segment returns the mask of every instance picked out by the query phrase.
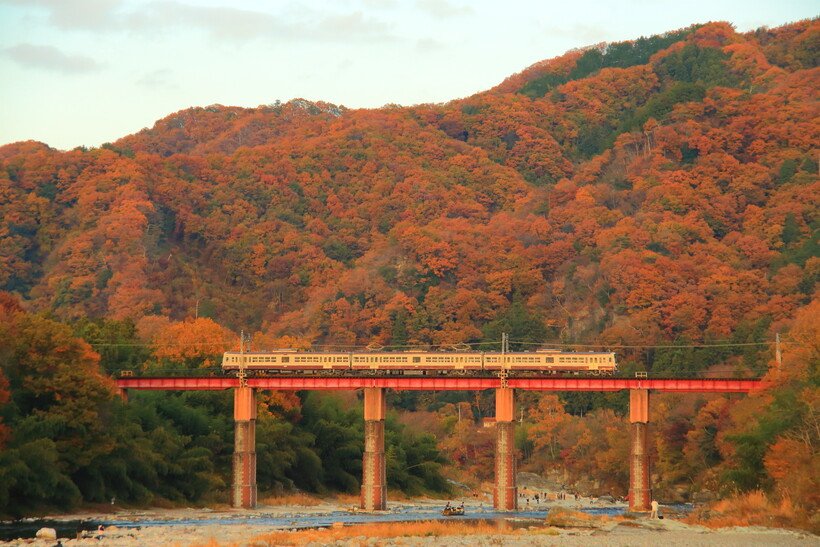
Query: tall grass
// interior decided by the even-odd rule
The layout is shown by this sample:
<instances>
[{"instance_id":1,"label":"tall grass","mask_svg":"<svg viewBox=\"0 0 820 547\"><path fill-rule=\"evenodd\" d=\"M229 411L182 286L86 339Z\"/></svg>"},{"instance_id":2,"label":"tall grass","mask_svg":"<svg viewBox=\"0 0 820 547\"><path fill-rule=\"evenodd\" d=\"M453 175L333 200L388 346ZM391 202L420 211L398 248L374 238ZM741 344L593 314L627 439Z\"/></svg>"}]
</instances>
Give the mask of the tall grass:
<instances>
[{"instance_id":1,"label":"tall grass","mask_svg":"<svg viewBox=\"0 0 820 547\"><path fill-rule=\"evenodd\" d=\"M757 490L718 501L707 507L701 508L693 512L685 521L691 523L704 525L711 528L718 528L736 526L749 526L753 525L773 527L797 527L810 529L817 526L816 522L812 525L810 516L806 515L794 506L790 498L784 497L779 502L771 499L763 491Z\"/></svg>"}]
</instances>

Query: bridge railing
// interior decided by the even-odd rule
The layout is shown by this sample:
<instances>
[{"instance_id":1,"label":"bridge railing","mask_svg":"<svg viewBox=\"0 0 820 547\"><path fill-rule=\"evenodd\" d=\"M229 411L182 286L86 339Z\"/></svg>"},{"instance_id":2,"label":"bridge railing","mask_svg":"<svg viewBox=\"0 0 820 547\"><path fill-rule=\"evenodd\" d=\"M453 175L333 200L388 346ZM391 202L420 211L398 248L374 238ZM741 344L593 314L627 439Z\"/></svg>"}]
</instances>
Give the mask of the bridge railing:
<instances>
[{"instance_id":1,"label":"bridge railing","mask_svg":"<svg viewBox=\"0 0 820 547\"><path fill-rule=\"evenodd\" d=\"M652 372L643 371L631 372L616 371L612 376L596 376L584 373L577 374L567 373L560 373L553 375L544 375L536 373L514 372L509 379L522 378L605 378L628 379L632 378L645 379L747 379L751 380L762 379L763 375L733 368L720 368L706 371L674 371ZM187 377L205 378L212 377L233 377L217 367L195 369L175 368L123 369L112 375L118 378ZM322 371L321 374L309 371L293 371L288 373L284 372L261 375L274 378L281 377L377 377L442 378L456 375L443 371L425 375L416 374L398 375L387 374L383 375L369 371ZM498 378L497 371L479 371L473 374L468 374L467 377L488 378ZM253 373L248 377L254 377Z\"/></svg>"}]
</instances>

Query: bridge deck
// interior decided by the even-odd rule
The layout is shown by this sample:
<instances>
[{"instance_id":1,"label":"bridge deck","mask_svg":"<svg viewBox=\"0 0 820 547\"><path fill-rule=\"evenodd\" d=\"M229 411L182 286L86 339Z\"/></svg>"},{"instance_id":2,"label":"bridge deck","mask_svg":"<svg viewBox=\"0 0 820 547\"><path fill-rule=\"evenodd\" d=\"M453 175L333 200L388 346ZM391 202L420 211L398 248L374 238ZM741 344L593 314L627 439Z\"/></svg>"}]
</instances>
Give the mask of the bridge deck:
<instances>
[{"instance_id":1,"label":"bridge deck","mask_svg":"<svg viewBox=\"0 0 820 547\"><path fill-rule=\"evenodd\" d=\"M767 383L758 379L705 379L589 378L512 378L507 381L507 387L525 390L548 391L613 391L633 389L646 389L669 392L731 392L746 393L764 388ZM453 390L477 390L496 389L502 387L501 380L496 378L440 377L278 377L250 378L246 381L249 387L270 390L347 390L371 387L389 388L396 390L425 390L430 391ZM239 379L231 377L125 377L116 380L118 388L144 390L223 390L239 387Z\"/></svg>"}]
</instances>

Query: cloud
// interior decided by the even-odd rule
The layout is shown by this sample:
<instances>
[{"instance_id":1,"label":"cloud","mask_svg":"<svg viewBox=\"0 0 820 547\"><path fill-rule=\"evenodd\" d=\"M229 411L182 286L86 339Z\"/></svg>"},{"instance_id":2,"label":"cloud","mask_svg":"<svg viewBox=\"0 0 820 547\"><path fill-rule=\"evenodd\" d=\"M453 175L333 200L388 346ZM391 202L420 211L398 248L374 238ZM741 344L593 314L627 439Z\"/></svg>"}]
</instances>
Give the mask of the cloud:
<instances>
[{"instance_id":1,"label":"cloud","mask_svg":"<svg viewBox=\"0 0 820 547\"><path fill-rule=\"evenodd\" d=\"M321 40L334 41L387 41L393 39L388 26L375 20L366 18L360 11L349 14L327 16L323 19L319 19L312 31L314 38ZM308 33L312 30L308 28Z\"/></svg>"},{"instance_id":2,"label":"cloud","mask_svg":"<svg viewBox=\"0 0 820 547\"><path fill-rule=\"evenodd\" d=\"M392 8L397 7L398 3L397 0L362 0L365 7L376 9L388 9Z\"/></svg>"},{"instance_id":3,"label":"cloud","mask_svg":"<svg viewBox=\"0 0 820 547\"><path fill-rule=\"evenodd\" d=\"M175 89L179 87L172 80L173 72L169 69L158 69L145 74L135 82L137 85L148 88L155 89Z\"/></svg>"},{"instance_id":4,"label":"cloud","mask_svg":"<svg viewBox=\"0 0 820 547\"><path fill-rule=\"evenodd\" d=\"M430 38L423 38L416 41L416 50L423 52L432 52L439 51L445 48L445 44L437 40Z\"/></svg>"},{"instance_id":5,"label":"cloud","mask_svg":"<svg viewBox=\"0 0 820 547\"><path fill-rule=\"evenodd\" d=\"M376 42L394 39L389 26L358 11L338 14L314 11L306 7L292 6L290 12L282 14L234 7L229 3L225 5L196 5L175 0L157 0L140 4L135 8L121 0L0 0L3 3L46 10L48 23L58 28L99 32L112 31L129 31L142 34L153 34L179 28L199 30L215 41L241 43L262 39L286 41L349 42Z\"/></svg>"},{"instance_id":6,"label":"cloud","mask_svg":"<svg viewBox=\"0 0 820 547\"><path fill-rule=\"evenodd\" d=\"M48 14L48 21L56 27L64 29L73 29L96 30L108 28L115 24L118 10L123 6L122 0L0 0L0 3L30 7L34 6L45 9Z\"/></svg>"},{"instance_id":7,"label":"cloud","mask_svg":"<svg viewBox=\"0 0 820 547\"><path fill-rule=\"evenodd\" d=\"M564 26L548 24L539 26L539 32L546 35L567 38L571 38L586 44L593 44L608 40L608 36L610 36L610 31L606 28L602 26L582 24L577 24Z\"/></svg>"},{"instance_id":8,"label":"cloud","mask_svg":"<svg viewBox=\"0 0 820 547\"><path fill-rule=\"evenodd\" d=\"M52 46L45 46L23 43L2 50L2 54L21 66L28 68L36 68L70 74L79 74L99 71L103 66L90 57L79 55L69 55Z\"/></svg>"},{"instance_id":9,"label":"cloud","mask_svg":"<svg viewBox=\"0 0 820 547\"><path fill-rule=\"evenodd\" d=\"M455 5L447 0L417 0L417 5L421 10L439 18L446 18L470 14L473 10L468 6Z\"/></svg>"},{"instance_id":10,"label":"cloud","mask_svg":"<svg viewBox=\"0 0 820 547\"><path fill-rule=\"evenodd\" d=\"M127 15L124 22L127 28L137 31L152 31L179 26L198 29L206 32L215 40L242 42L265 36L284 38L293 38L293 32L291 28L276 17L267 13L228 7L216 7L194 6L174 1L157 1L147 5L137 12Z\"/></svg>"},{"instance_id":11,"label":"cloud","mask_svg":"<svg viewBox=\"0 0 820 547\"><path fill-rule=\"evenodd\" d=\"M283 16L264 12L227 7L194 6L173 0L163 0L150 3L139 12L127 16L126 23L131 30L150 31L172 27L195 28L207 33L214 40L230 42L245 42L260 38L286 41L347 42L367 42L393 40L388 26L374 19L366 17L360 12L341 14L325 14L302 8Z\"/></svg>"}]
</instances>

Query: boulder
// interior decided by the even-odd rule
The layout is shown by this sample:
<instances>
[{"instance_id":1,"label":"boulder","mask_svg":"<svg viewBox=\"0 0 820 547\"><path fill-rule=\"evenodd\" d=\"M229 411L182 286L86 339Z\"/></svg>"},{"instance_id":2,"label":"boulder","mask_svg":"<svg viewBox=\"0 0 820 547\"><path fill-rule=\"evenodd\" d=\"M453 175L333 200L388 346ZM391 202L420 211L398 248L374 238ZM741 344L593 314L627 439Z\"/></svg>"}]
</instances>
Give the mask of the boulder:
<instances>
[{"instance_id":1,"label":"boulder","mask_svg":"<svg viewBox=\"0 0 820 547\"><path fill-rule=\"evenodd\" d=\"M55 529L45 527L38 530L35 535L35 538L39 539L48 540L57 540L57 533Z\"/></svg>"}]
</instances>

